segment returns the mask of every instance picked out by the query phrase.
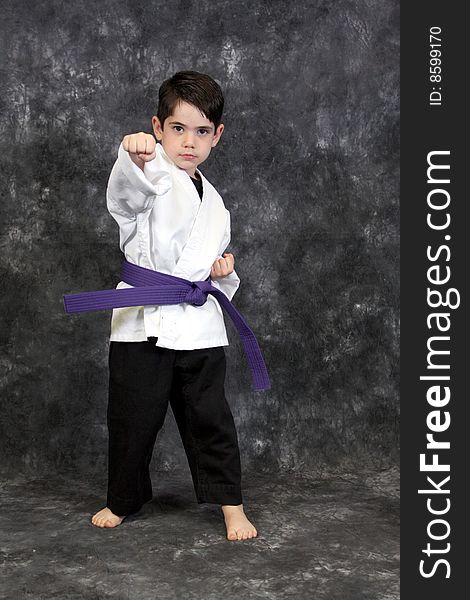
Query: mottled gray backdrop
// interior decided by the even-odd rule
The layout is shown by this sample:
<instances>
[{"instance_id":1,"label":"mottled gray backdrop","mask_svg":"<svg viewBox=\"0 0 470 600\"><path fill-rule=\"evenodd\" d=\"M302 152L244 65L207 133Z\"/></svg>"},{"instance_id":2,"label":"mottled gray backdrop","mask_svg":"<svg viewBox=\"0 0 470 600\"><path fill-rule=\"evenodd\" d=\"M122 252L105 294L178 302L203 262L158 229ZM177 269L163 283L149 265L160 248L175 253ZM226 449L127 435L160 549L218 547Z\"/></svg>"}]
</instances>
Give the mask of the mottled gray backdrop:
<instances>
[{"instance_id":1,"label":"mottled gray backdrop","mask_svg":"<svg viewBox=\"0 0 470 600\"><path fill-rule=\"evenodd\" d=\"M126 134L142 130L150 132L159 85L177 70L190 69L207 72L220 83L226 97L225 130L219 145L201 169L221 194L232 216L231 246L242 283L233 301L257 335L270 372L272 390L253 393L243 350L230 319L226 318L229 340L226 391L237 424L244 468L319 473L396 466L398 457L399 311L399 114L399 0L337 0L229 2L225 0L158 2L148 0L15 2L2 0L0 25L1 227L1 470L42 474L73 469L84 475L107 473L106 415L110 311L66 316L61 295L116 286L121 260L117 226L106 210L105 189L121 138ZM171 410L154 451L153 469L188 468Z\"/></svg>"}]
</instances>

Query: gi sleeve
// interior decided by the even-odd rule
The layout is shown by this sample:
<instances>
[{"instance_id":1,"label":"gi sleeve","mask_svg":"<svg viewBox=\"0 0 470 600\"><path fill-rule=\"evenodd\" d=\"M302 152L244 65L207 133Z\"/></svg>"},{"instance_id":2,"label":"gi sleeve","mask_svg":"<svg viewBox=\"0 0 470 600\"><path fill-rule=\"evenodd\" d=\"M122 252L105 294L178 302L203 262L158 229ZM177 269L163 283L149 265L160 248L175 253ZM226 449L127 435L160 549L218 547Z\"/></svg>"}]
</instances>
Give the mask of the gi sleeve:
<instances>
[{"instance_id":1,"label":"gi sleeve","mask_svg":"<svg viewBox=\"0 0 470 600\"><path fill-rule=\"evenodd\" d=\"M171 174L161 166L156 158L146 163L143 171L133 162L128 152L124 150L121 142L118 152L118 157L111 171L106 191L107 207L109 212L119 225L120 235L120 248L124 252L126 243L133 235L137 226L137 214L151 210L157 196L165 194L172 186Z\"/></svg>"},{"instance_id":2,"label":"gi sleeve","mask_svg":"<svg viewBox=\"0 0 470 600\"><path fill-rule=\"evenodd\" d=\"M231 301L240 284L240 279L234 269L230 274L224 277L212 280L212 285L221 290ZM230 242L231 237L230 214L227 209L227 217L226 226L222 242L219 251L218 259L224 257L222 255Z\"/></svg>"},{"instance_id":3,"label":"gi sleeve","mask_svg":"<svg viewBox=\"0 0 470 600\"><path fill-rule=\"evenodd\" d=\"M116 219L115 215L123 217L129 220L135 220L137 214L152 209L156 196L165 194L171 187L171 174L160 166L156 158L144 164L144 172L133 162L128 152L124 150L121 142L118 152L118 157L112 169L107 186L107 203L109 211Z\"/></svg>"}]
</instances>

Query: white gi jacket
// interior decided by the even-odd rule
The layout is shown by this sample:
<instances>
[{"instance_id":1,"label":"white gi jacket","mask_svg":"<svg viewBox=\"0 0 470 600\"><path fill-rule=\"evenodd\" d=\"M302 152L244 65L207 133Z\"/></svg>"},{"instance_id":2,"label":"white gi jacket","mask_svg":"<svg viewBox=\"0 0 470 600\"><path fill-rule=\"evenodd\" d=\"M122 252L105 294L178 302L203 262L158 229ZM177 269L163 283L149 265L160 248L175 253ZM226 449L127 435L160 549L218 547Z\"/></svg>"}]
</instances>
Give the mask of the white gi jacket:
<instances>
[{"instance_id":1,"label":"white gi jacket","mask_svg":"<svg viewBox=\"0 0 470 600\"><path fill-rule=\"evenodd\" d=\"M159 142L156 147L156 159L145 163L144 172L133 162L121 144L107 186L107 209L119 225L120 247L128 261L137 265L194 281L204 280L209 276L213 262L221 257L230 241L230 215L217 191L197 168L203 184L202 202L189 175L170 159ZM203 306L194 306L187 303L172 305L114 308L112 313L110 341L146 341L149 336L158 337L157 346L173 349L193 349L229 345L222 310L216 299L209 293ZM212 284L232 299L241 282L235 270L224 278L213 280ZM116 289L133 287L121 281Z\"/></svg>"}]
</instances>

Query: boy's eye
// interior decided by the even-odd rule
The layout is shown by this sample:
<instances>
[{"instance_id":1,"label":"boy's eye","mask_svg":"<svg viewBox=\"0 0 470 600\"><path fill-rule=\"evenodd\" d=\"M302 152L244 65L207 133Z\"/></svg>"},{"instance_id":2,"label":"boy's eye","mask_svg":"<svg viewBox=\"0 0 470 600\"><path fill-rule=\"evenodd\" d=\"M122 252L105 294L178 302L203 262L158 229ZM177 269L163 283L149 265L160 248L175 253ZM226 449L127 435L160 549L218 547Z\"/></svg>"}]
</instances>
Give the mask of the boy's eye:
<instances>
[{"instance_id":1,"label":"boy's eye","mask_svg":"<svg viewBox=\"0 0 470 600\"><path fill-rule=\"evenodd\" d=\"M200 129L199 128L198 133L201 134L205 135L209 133L209 131L205 129ZM173 128L175 130L179 132L179 131L183 129L182 126L174 125Z\"/></svg>"}]
</instances>

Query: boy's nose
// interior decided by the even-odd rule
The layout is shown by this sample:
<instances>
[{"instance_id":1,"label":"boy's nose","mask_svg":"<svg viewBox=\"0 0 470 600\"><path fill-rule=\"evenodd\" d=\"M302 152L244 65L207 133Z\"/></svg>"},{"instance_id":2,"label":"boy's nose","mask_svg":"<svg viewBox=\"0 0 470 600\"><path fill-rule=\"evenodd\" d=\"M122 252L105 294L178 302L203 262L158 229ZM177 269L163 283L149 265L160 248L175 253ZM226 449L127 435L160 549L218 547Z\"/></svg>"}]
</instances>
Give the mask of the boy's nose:
<instances>
[{"instance_id":1,"label":"boy's nose","mask_svg":"<svg viewBox=\"0 0 470 600\"><path fill-rule=\"evenodd\" d=\"M194 147L194 141L192 136L188 137L187 137L184 142L184 146L186 147L191 146L189 147Z\"/></svg>"}]
</instances>

